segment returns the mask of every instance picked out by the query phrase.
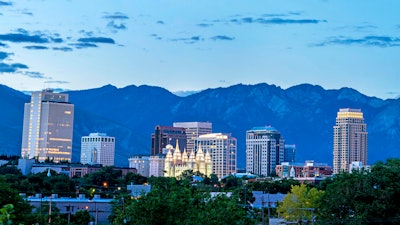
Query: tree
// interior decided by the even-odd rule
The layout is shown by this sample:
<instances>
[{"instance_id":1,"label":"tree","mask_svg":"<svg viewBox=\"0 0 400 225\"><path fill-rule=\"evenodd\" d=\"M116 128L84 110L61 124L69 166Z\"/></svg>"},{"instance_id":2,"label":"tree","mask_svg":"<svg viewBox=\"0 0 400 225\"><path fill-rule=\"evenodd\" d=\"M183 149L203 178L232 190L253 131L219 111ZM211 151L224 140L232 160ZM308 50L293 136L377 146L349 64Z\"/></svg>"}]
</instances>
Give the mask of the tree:
<instances>
[{"instance_id":1,"label":"tree","mask_svg":"<svg viewBox=\"0 0 400 225\"><path fill-rule=\"evenodd\" d=\"M323 191L318 190L315 188L308 188L304 183L300 185L292 186L290 193L285 196L282 203L278 206L277 210L283 218L289 221L301 221L305 219L308 220L313 220L314 210L319 207L319 200L323 194Z\"/></svg>"},{"instance_id":2,"label":"tree","mask_svg":"<svg viewBox=\"0 0 400 225\"><path fill-rule=\"evenodd\" d=\"M349 173L345 172L337 175L327 184L325 192L320 201L320 207L317 212L322 223L345 224L400 224L400 203L398 200L400 197L400 159L389 159L385 162L377 162L371 169L371 171L364 170L356 171Z\"/></svg>"},{"instance_id":3,"label":"tree","mask_svg":"<svg viewBox=\"0 0 400 225\"><path fill-rule=\"evenodd\" d=\"M0 207L7 206L2 210L6 213L12 213L14 218L12 218L13 224L32 224L33 221L31 220L32 216L32 208L29 203L22 198L19 194L17 190L11 188L11 187L5 180L3 176L0 176Z\"/></svg>"}]
</instances>

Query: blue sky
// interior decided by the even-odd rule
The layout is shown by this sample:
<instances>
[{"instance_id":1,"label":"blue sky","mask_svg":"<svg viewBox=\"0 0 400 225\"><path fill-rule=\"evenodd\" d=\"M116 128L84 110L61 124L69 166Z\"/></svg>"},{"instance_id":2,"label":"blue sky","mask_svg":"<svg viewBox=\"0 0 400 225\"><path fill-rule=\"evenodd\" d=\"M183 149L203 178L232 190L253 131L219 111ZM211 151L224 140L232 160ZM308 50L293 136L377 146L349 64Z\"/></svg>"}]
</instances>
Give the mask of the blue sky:
<instances>
[{"instance_id":1,"label":"blue sky","mask_svg":"<svg viewBox=\"0 0 400 225\"><path fill-rule=\"evenodd\" d=\"M144 84L163 87L173 92L197 90L243 84L269 83L285 88L304 83L320 85L326 89L338 89L342 87L351 87L367 95L382 98L396 98L400 96L400 12L400 0L373 1L369 0L245 0L160 1L154 0L57 0L20 0L16 1L0 0L0 83L18 90L28 91L55 88L77 90L94 88L109 84L119 87Z\"/></svg>"}]
</instances>

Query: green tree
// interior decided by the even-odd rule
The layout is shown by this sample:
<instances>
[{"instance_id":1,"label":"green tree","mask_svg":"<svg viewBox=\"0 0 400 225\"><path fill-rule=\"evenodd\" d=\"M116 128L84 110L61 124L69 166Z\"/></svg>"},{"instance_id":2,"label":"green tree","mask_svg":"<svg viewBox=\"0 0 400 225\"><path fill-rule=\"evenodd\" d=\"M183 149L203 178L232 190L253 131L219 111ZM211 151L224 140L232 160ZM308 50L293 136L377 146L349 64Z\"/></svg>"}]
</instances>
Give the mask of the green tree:
<instances>
[{"instance_id":1,"label":"green tree","mask_svg":"<svg viewBox=\"0 0 400 225\"><path fill-rule=\"evenodd\" d=\"M371 171L364 170L338 174L327 184L325 192L321 199L320 206L318 210L319 217L322 223L339 224L400 224L400 203L398 200L400 197L400 159L389 159L385 162L377 162L371 169Z\"/></svg>"},{"instance_id":2,"label":"green tree","mask_svg":"<svg viewBox=\"0 0 400 225\"><path fill-rule=\"evenodd\" d=\"M290 193L285 196L282 203L278 206L277 210L283 218L289 221L300 221L305 219L308 220L313 220L314 210L319 207L319 200L323 194L323 191L318 190L315 188L309 188L304 184L300 184L302 185L292 186Z\"/></svg>"},{"instance_id":3,"label":"green tree","mask_svg":"<svg viewBox=\"0 0 400 225\"><path fill-rule=\"evenodd\" d=\"M4 176L0 176L0 207L2 207L6 205L11 205L6 207L6 212L12 212L13 209L13 214L11 214L15 217L12 219L14 225L15 224L31 224L32 220L31 221L32 215L32 208L28 202L21 197L16 189L11 188L11 186L7 183L6 182Z\"/></svg>"}]
</instances>

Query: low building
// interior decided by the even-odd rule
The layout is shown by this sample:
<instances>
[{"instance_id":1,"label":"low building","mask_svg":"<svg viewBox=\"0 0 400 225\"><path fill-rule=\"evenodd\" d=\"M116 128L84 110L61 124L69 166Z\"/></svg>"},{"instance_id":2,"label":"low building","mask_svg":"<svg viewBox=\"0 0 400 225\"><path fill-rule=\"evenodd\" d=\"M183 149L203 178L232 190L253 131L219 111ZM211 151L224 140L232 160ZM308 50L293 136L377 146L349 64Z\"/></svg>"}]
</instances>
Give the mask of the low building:
<instances>
[{"instance_id":1,"label":"low building","mask_svg":"<svg viewBox=\"0 0 400 225\"><path fill-rule=\"evenodd\" d=\"M138 174L143 175L141 176L149 177L150 164L149 159L150 161L150 156L144 155L135 155L137 156L132 156L128 159L129 163L129 168L136 168Z\"/></svg>"},{"instance_id":2,"label":"low building","mask_svg":"<svg viewBox=\"0 0 400 225\"><path fill-rule=\"evenodd\" d=\"M109 224L108 218L112 211L112 203L113 199L102 199L99 195L95 195L94 198L90 199L81 194L78 198L70 198L60 197L56 194L52 194L51 196L42 196L40 193L35 195L24 198L29 202L30 205L34 207L38 210L44 206L55 207L59 209L61 214L74 214L79 211L86 210L92 215L94 224L102 225Z\"/></svg>"},{"instance_id":3,"label":"low building","mask_svg":"<svg viewBox=\"0 0 400 225\"><path fill-rule=\"evenodd\" d=\"M308 160L304 162L306 163L296 163L284 162L279 165L277 165L275 170L276 170L277 175L281 178L301 178L318 177L322 177L331 176L333 172L331 167L324 163L316 163L312 160Z\"/></svg>"}]
</instances>

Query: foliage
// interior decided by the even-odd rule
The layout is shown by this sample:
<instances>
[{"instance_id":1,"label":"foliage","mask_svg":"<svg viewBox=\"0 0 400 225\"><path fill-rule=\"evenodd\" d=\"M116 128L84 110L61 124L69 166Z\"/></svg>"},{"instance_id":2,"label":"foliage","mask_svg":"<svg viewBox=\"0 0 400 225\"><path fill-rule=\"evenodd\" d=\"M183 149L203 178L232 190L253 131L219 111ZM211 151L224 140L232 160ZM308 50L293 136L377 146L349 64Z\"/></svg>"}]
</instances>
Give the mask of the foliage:
<instances>
[{"instance_id":1,"label":"foliage","mask_svg":"<svg viewBox=\"0 0 400 225\"><path fill-rule=\"evenodd\" d=\"M132 183L135 184L142 184L147 183L148 178L136 173L129 172L125 175L124 180L124 184L127 185Z\"/></svg>"},{"instance_id":2,"label":"foliage","mask_svg":"<svg viewBox=\"0 0 400 225\"><path fill-rule=\"evenodd\" d=\"M289 221L301 221L305 219L309 221L313 219L313 211L319 207L319 198L323 195L323 191L318 190L315 188L309 188L304 184L300 184L302 185L292 186L290 193L285 196L282 203L278 206L277 210L283 218Z\"/></svg>"},{"instance_id":3,"label":"foliage","mask_svg":"<svg viewBox=\"0 0 400 225\"><path fill-rule=\"evenodd\" d=\"M12 212L13 209L13 214L11 214L15 217L12 219L14 224L30 224L31 220L31 216L32 208L29 203L24 200L19 194L17 190L11 188L11 186L7 183L3 176L0 176L0 207L7 205L12 205L12 211L10 207L6 208L6 212Z\"/></svg>"},{"instance_id":4,"label":"foliage","mask_svg":"<svg viewBox=\"0 0 400 225\"><path fill-rule=\"evenodd\" d=\"M202 191L193 186L186 180L179 181L174 178L169 178L161 177L159 178L151 177L148 182L152 185L152 189L148 194L136 199L124 197L124 199L120 198L114 201L113 206L113 214L110 218L114 224L123 224L124 218L128 224L159 225L190 224L194 225L213 224L254 224L250 218L246 217L247 213L245 209L239 204L237 194L230 197L224 194L219 195L215 197L211 197L210 193Z\"/></svg>"},{"instance_id":5,"label":"foliage","mask_svg":"<svg viewBox=\"0 0 400 225\"><path fill-rule=\"evenodd\" d=\"M263 191L272 194L280 193L285 194L289 193L292 187L293 186L300 185L299 181L291 178L289 179L285 178L283 179L268 181L257 181L250 183L249 184L252 190L257 191Z\"/></svg>"},{"instance_id":6,"label":"foliage","mask_svg":"<svg viewBox=\"0 0 400 225\"><path fill-rule=\"evenodd\" d=\"M350 173L342 173L335 176L332 183L328 184L325 193L321 199L321 206L318 212L320 219L323 223L344 224L400 224L400 203L398 200L400 197L400 159L388 159L386 163L379 162L373 166L370 172L363 170Z\"/></svg>"}]
</instances>

